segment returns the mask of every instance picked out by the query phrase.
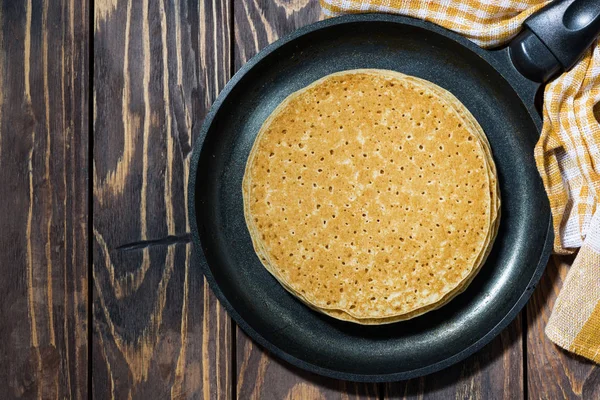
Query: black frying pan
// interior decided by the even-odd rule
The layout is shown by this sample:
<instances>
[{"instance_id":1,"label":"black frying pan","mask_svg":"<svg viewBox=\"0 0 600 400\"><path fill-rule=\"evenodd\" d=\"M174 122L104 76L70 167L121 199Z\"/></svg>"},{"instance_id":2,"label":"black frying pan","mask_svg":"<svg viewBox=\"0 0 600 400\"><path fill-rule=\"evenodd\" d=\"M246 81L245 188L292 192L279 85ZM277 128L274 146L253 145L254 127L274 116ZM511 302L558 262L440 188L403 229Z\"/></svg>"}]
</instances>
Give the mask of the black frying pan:
<instances>
[{"instance_id":1,"label":"black frying pan","mask_svg":"<svg viewBox=\"0 0 600 400\"><path fill-rule=\"evenodd\" d=\"M550 210L541 180L535 166L533 150L539 135L541 119L534 106L534 99L542 81L573 64L584 48L590 45L598 27L598 2L575 1L583 11L569 8L573 0L561 2L528 21L527 28L509 48L493 51L483 50L461 36L427 22L398 16L373 14L344 16L307 26L267 47L240 69L219 95L199 132L193 155L189 192L189 207L197 265L202 269L212 289L238 325L256 341L272 353L299 367L331 377L360 381L387 381L411 378L439 370L463 359L485 345L513 319L528 300L546 265L553 243ZM339 71L357 68L377 68L394 70L429 80L452 92L476 117L489 139L498 171L502 202L500 229L490 256L478 275L465 292L440 309L411 320L382 326L362 326L337 320L311 310L293 297L265 270L255 253L244 221L241 186L246 160L256 135L265 119L285 97L324 76ZM547 26L564 27L568 11L581 28L576 40L565 46ZM511 51L514 62L530 79L523 77L511 62ZM580 22L581 15L595 17ZM596 31L590 36L590 23Z\"/></svg>"}]
</instances>

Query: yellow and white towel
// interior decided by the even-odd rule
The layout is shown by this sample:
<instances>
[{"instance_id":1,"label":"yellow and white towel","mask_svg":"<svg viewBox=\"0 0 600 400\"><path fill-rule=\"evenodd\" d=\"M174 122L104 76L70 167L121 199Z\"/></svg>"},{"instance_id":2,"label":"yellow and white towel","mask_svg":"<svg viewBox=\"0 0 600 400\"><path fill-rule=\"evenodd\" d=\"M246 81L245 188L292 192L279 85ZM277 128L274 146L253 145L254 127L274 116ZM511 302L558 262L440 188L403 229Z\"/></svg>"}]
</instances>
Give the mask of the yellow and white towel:
<instances>
[{"instance_id":1,"label":"yellow and white towel","mask_svg":"<svg viewBox=\"0 0 600 400\"><path fill-rule=\"evenodd\" d=\"M600 45L595 44L574 68L558 77L545 87L542 134L535 149L535 159L546 189L551 206L555 235L554 251L559 254L568 254L580 249L556 302L546 330L547 337L562 347L600 363L600 125L594 114L594 107L600 100ZM495 47L506 43L518 33L524 19L549 2L536 0L444 0L435 2L419 0L320 0L325 15L334 16L349 13L380 12L401 14L429 21L459 33L482 47Z\"/></svg>"}]
</instances>

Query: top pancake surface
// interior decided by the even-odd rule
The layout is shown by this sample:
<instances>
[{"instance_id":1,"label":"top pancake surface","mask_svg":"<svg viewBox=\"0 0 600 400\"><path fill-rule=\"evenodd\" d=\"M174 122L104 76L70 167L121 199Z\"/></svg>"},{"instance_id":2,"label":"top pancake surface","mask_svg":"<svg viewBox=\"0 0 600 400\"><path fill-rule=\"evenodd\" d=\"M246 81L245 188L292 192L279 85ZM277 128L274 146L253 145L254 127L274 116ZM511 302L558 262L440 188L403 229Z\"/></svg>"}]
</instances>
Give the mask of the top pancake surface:
<instances>
[{"instance_id":1,"label":"top pancake surface","mask_svg":"<svg viewBox=\"0 0 600 400\"><path fill-rule=\"evenodd\" d=\"M485 248L491 225L490 183L486 158L479 137L469 124L465 124L443 95L396 72L379 70L353 70L330 75L291 95L273 112L260 130L247 163L243 189L246 220L256 251L266 268L291 291L317 308L343 311L356 318L382 318L405 314L437 302L467 279Z\"/></svg>"}]
</instances>

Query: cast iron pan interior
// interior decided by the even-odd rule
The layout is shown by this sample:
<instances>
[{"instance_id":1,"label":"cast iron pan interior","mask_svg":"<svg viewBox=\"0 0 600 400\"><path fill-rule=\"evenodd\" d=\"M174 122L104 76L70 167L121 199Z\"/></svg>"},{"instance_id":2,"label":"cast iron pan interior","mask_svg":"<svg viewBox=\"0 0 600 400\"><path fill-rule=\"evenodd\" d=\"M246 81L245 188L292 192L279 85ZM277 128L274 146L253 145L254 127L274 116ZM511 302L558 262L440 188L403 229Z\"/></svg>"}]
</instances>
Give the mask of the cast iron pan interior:
<instances>
[{"instance_id":1,"label":"cast iron pan interior","mask_svg":"<svg viewBox=\"0 0 600 400\"><path fill-rule=\"evenodd\" d=\"M552 243L551 218L546 196L534 163L533 149L539 134L540 119L532 104L536 87L513 71L505 51L484 51L460 36L425 22L398 16L370 14L347 16L325 21L304 28L266 48L239 71L218 97L199 134L193 157L190 184L190 208L197 266L202 268L213 290L236 322L255 340L274 354L299 367L331 377L361 381L389 381L410 378L440 370L470 355L492 339L513 319L528 299L546 264ZM409 321L376 327L341 322L310 310L285 291L263 267L255 253L244 221L241 186L246 160L256 135L267 116L289 94L330 73L354 68L384 68L425 78L449 90L465 104L482 126L490 141L499 176L502 202L500 229L490 257L467 291L440 309Z\"/></svg>"}]
</instances>

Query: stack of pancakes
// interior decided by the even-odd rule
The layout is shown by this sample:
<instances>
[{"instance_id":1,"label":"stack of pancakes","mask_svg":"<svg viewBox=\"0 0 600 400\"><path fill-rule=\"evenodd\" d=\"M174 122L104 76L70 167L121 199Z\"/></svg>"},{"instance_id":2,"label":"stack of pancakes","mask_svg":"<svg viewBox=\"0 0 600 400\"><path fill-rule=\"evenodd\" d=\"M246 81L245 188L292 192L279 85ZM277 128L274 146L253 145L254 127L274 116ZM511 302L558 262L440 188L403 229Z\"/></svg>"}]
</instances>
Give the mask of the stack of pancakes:
<instances>
[{"instance_id":1,"label":"stack of pancakes","mask_svg":"<svg viewBox=\"0 0 600 400\"><path fill-rule=\"evenodd\" d=\"M362 324L383 324L409 319L440 307L465 290L485 261L497 232L499 221L500 201L496 172L489 144L482 129L466 107L450 93L429 81L391 71L366 69L346 71L326 76L285 99L273 112L260 129L247 162L243 183L244 212L253 245L264 267L291 293L311 308L335 318Z\"/></svg>"}]
</instances>

